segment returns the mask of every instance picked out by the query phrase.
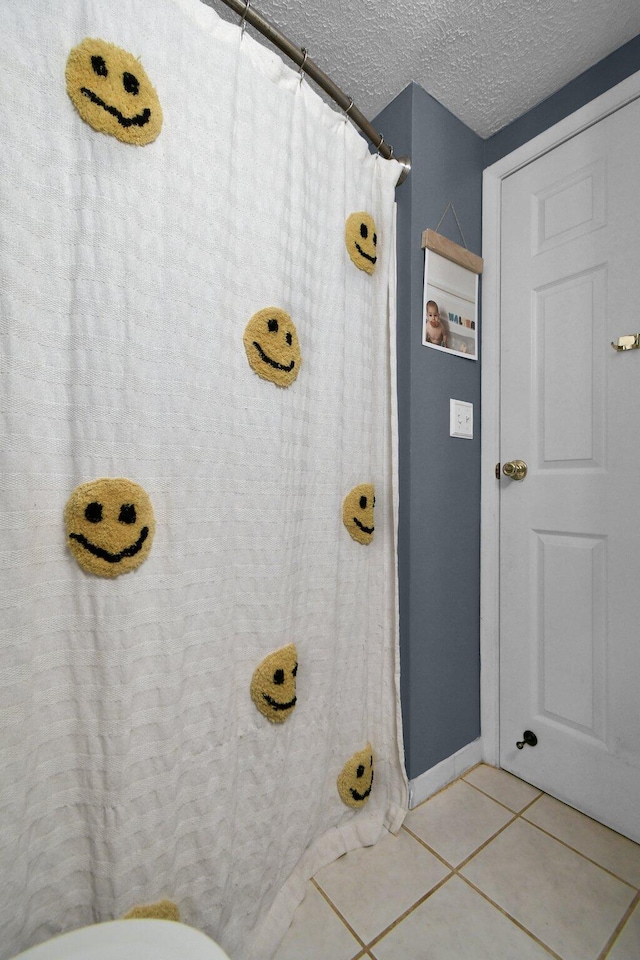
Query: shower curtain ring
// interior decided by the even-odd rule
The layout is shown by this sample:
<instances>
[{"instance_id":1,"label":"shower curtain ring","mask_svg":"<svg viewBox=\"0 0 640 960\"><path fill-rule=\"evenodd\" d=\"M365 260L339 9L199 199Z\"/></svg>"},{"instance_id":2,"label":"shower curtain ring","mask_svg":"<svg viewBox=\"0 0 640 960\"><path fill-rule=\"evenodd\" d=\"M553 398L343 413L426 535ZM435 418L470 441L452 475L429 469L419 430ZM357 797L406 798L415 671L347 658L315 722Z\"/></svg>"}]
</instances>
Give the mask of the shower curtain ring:
<instances>
[{"instance_id":1,"label":"shower curtain ring","mask_svg":"<svg viewBox=\"0 0 640 960\"><path fill-rule=\"evenodd\" d=\"M246 28L246 17L250 6L251 0L245 0L245 6L241 20L241 37L243 36Z\"/></svg>"},{"instance_id":2,"label":"shower curtain ring","mask_svg":"<svg viewBox=\"0 0 640 960\"><path fill-rule=\"evenodd\" d=\"M354 106L354 102L353 98L349 97L349 104L344 110L345 116L348 117L351 110Z\"/></svg>"},{"instance_id":3,"label":"shower curtain ring","mask_svg":"<svg viewBox=\"0 0 640 960\"><path fill-rule=\"evenodd\" d=\"M384 138L382 134L380 134L380 141L377 147L377 154L379 155L381 149L384 142Z\"/></svg>"},{"instance_id":4,"label":"shower curtain ring","mask_svg":"<svg viewBox=\"0 0 640 960\"><path fill-rule=\"evenodd\" d=\"M300 65L299 74L300 82L301 84L304 78L304 71L306 62L308 58L308 52L307 48L302 47L301 50L304 56L301 64Z\"/></svg>"}]
</instances>

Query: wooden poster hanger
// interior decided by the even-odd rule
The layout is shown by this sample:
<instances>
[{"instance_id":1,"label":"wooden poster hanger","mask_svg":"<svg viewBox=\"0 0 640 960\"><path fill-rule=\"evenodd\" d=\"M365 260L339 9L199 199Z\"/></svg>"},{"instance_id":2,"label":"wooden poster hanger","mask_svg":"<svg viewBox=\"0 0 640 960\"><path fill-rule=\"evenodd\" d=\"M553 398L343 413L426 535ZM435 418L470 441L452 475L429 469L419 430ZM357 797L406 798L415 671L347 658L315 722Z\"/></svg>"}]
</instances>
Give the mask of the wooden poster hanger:
<instances>
[{"instance_id":1,"label":"wooden poster hanger","mask_svg":"<svg viewBox=\"0 0 640 960\"><path fill-rule=\"evenodd\" d=\"M428 249L476 274L481 275L483 271L483 259L472 253L465 247L459 245L433 230L425 229L422 235L422 249ZM439 223L438 229L450 206L464 242L464 236L453 206L450 201Z\"/></svg>"}]
</instances>

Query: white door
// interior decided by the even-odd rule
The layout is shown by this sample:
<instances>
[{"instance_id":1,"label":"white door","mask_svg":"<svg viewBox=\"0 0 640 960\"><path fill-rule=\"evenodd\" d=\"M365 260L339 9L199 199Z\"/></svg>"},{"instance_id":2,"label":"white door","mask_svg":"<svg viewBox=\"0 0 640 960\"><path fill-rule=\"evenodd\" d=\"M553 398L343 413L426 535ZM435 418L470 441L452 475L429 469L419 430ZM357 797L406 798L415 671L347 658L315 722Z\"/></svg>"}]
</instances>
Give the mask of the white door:
<instances>
[{"instance_id":1,"label":"white door","mask_svg":"<svg viewBox=\"0 0 640 960\"><path fill-rule=\"evenodd\" d=\"M500 752L502 767L640 842L640 349L616 353L610 342L640 330L640 100L636 100L505 179L502 186L501 320L501 462L523 459L529 469L523 481L500 478ZM515 747L526 729L537 735L537 746Z\"/></svg>"}]
</instances>

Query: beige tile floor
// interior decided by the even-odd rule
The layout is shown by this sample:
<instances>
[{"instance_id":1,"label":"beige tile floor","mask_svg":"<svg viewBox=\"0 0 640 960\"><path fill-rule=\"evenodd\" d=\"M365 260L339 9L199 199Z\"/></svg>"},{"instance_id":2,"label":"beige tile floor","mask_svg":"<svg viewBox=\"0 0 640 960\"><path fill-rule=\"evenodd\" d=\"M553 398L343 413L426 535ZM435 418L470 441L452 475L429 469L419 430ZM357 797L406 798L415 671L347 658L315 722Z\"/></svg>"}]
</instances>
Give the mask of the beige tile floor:
<instances>
[{"instance_id":1,"label":"beige tile floor","mask_svg":"<svg viewBox=\"0 0 640 960\"><path fill-rule=\"evenodd\" d=\"M482 764L409 813L398 836L386 835L373 847L354 851L321 870L312 881L274 960L532 960L640 960L640 846L503 771Z\"/></svg>"}]
</instances>

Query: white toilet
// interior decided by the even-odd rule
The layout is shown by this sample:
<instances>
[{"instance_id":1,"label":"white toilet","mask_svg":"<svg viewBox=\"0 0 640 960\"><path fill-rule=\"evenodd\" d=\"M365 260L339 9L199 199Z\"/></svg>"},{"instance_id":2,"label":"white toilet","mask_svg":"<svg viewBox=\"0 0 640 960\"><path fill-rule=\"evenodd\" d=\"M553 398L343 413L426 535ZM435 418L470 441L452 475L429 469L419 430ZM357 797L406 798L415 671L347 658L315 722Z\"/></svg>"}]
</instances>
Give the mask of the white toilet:
<instances>
[{"instance_id":1,"label":"white toilet","mask_svg":"<svg viewBox=\"0 0 640 960\"><path fill-rule=\"evenodd\" d=\"M119 920L92 925L61 935L21 953L13 960L186 960L229 960L228 956L215 942L199 931L186 925L168 920L148 919Z\"/></svg>"}]
</instances>

